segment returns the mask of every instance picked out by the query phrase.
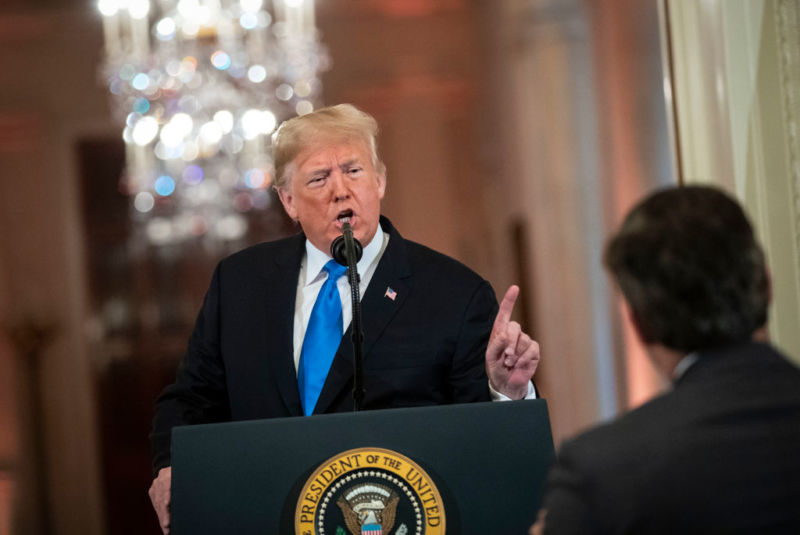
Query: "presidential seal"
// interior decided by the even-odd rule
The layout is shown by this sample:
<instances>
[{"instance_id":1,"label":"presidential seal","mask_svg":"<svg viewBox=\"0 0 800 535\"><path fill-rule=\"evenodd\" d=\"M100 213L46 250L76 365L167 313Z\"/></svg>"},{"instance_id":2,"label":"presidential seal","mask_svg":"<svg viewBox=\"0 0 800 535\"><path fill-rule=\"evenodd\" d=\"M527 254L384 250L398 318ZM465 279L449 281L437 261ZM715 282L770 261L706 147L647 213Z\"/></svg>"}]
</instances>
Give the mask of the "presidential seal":
<instances>
[{"instance_id":1,"label":"presidential seal","mask_svg":"<svg viewBox=\"0 0 800 535\"><path fill-rule=\"evenodd\" d=\"M308 479L300 494L295 513L295 535L437 535L445 533L445 514L441 496L429 475L409 458L390 450L377 448L360 448L343 452L322 463Z\"/></svg>"}]
</instances>

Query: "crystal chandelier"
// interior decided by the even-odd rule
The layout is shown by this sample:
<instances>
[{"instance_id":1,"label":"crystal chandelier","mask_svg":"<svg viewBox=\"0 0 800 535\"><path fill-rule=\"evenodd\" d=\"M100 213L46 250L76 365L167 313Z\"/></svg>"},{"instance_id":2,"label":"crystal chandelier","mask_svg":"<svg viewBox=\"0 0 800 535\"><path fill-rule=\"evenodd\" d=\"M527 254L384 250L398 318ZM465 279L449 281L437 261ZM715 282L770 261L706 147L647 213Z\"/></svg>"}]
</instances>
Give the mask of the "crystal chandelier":
<instances>
[{"instance_id":1,"label":"crystal chandelier","mask_svg":"<svg viewBox=\"0 0 800 535\"><path fill-rule=\"evenodd\" d=\"M103 73L112 94L113 112L124 125L123 136L126 147L126 171L121 181L121 190L132 197L132 212L138 230L154 245L170 245L196 237L219 241L236 240L246 234L247 212L264 208L271 200L271 135L279 122L293 115L311 112L321 92L319 73L327 67L327 57L320 43L314 21L313 0L272 0L267 7L258 0L99 0L98 7L103 16L106 58Z\"/></svg>"}]
</instances>

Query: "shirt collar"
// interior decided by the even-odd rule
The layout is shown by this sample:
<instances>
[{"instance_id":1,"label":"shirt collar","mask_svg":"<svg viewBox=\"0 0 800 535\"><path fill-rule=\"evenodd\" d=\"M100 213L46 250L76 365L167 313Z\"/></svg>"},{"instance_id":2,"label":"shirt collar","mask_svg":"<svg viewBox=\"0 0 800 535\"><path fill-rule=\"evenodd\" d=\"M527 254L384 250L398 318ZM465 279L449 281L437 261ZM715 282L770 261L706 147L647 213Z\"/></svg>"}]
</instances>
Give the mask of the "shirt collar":
<instances>
[{"instance_id":1,"label":"shirt collar","mask_svg":"<svg viewBox=\"0 0 800 535\"><path fill-rule=\"evenodd\" d=\"M318 280L325 265L332 257L327 253L323 252L317 248L306 238L305 246L306 248L306 286ZM381 251L383 243L383 234L379 224L375 233L370 241L363 249L363 253L361 258L357 264L357 272L364 273Z\"/></svg>"},{"instance_id":2,"label":"shirt collar","mask_svg":"<svg viewBox=\"0 0 800 535\"><path fill-rule=\"evenodd\" d=\"M682 359L678 362L673 372L673 381L678 381L694 363L698 360L699 356L697 352L693 352L688 354Z\"/></svg>"}]
</instances>

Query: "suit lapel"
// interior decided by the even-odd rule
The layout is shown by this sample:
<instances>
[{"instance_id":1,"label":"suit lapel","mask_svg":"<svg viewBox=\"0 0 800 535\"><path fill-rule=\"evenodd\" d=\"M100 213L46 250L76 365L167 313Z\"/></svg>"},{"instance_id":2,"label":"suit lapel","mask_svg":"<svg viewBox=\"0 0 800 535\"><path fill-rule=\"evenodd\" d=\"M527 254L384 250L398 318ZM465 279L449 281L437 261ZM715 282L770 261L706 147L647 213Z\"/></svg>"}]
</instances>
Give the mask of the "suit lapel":
<instances>
[{"instance_id":1,"label":"suit lapel","mask_svg":"<svg viewBox=\"0 0 800 535\"><path fill-rule=\"evenodd\" d=\"M381 228L389 234L389 242L361 301L362 323L365 337L363 347L364 362L368 360L370 351L403 304L410 292L412 280L406 246L402 237L385 217L381 217ZM314 411L315 414L326 412L334 401L339 398L346 387L352 387L353 361L352 324L344 334ZM387 296L387 289L393 290L396 294L394 300Z\"/></svg>"},{"instance_id":2,"label":"suit lapel","mask_svg":"<svg viewBox=\"0 0 800 535\"><path fill-rule=\"evenodd\" d=\"M264 306L277 311L277 321L266 321L263 352L270 365L276 386L290 415L299 416L303 415L297 383L294 361L294 351L293 336L295 303L300 265L304 252L305 237L301 234L291 239L282 253L275 256L272 270L264 273L263 287L268 288L268 296L264 301ZM265 381L263 388L270 388Z\"/></svg>"}]
</instances>

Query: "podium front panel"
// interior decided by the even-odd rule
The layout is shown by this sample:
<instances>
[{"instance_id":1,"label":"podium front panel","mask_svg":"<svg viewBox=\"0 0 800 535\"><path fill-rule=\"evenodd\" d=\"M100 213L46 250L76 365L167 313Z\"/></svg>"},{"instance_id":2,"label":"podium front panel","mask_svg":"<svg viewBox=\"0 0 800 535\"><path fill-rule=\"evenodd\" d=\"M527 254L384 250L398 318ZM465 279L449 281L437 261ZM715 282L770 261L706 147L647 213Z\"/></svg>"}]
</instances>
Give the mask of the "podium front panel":
<instances>
[{"instance_id":1,"label":"podium front panel","mask_svg":"<svg viewBox=\"0 0 800 535\"><path fill-rule=\"evenodd\" d=\"M555 455L545 400L517 401L384 410L179 427L173 430L171 532L177 535L221 534L225 533L289 535L295 533L295 511L302 488L321 463L341 453L356 448L381 448L397 452L415 462L433 479L444 503L447 534L524 533L534 521L542 498L546 476Z\"/></svg>"}]
</instances>

